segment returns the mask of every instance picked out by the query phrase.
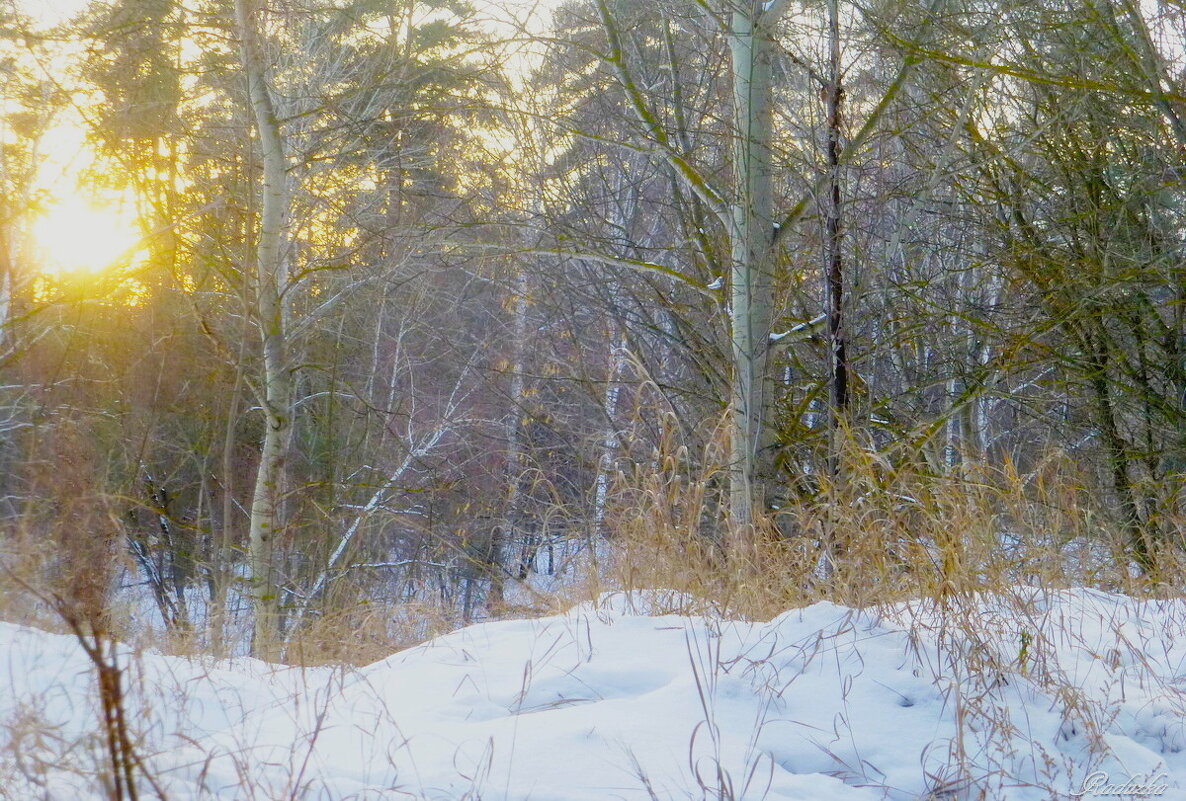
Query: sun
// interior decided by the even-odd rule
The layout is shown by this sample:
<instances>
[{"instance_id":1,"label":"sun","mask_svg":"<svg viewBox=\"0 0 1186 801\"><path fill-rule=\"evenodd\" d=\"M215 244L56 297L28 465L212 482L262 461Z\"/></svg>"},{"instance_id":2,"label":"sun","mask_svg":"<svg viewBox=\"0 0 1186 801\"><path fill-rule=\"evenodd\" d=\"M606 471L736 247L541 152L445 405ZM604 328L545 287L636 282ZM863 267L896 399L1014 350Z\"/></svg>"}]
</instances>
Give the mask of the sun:
<instances>
[{"instance_id":1,"label":"sun","mask_svg":"<svg viewBox=\"0 0 1186 801\"><path fill-rule=\"evenodd\" d=\"M138 254L141 237L136 231L135 220L119 207L91 202L79 197L69 197L55 202L32 224L39 272L52 274L75 273L92 273L129 266Z\"/></svg>"}]
</instances>

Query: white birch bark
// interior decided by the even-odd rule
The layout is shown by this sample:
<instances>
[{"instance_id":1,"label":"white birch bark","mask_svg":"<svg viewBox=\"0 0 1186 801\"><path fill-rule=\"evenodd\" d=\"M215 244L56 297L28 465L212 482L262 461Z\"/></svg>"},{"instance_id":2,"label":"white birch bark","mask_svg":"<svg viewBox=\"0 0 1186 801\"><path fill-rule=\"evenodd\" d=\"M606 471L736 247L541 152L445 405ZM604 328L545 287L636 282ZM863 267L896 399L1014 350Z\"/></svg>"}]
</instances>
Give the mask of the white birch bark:
<instances>
[{"instance_id":1,"label":"white birch bark","mask_svg":"<svg viewBox=\"0 0 1186 801\"><path fill-rule=\"evenodd\" d=\"M626 369L627 341L622 337L612 349L609 358L609 367L603 401L607 422L606 432L602 442L602 452L599 458L595 487L593 536L604 536L608 492L618 452L621 445L615 420L621 392L620 378Z\"/></svg>"},{"instance_id":2,"label":"white birch bark","mask_svg":"<svg viewBox=\"0 0 1186 801\"><path fill-rule=\"evenodd\" d=\"M241 61L247 78L251 109L260 143L263 171L260 226L256 252L256 315L262 341L263 373L260 393L266 422L250 511L248 558L251 575L254 616L253 654L266 657L274 647L278 636L278 591L275 585L275 542L283 526L279 507L286 444L291 423L292 378L286 362L285 314L282 301L285 278L283 252L288 202L286 187L287 166L279 120L267 81L260 32L260 7L256 0L236 0L235 7L239 30Z\"/></svg>"},{"instance_id":3,"label":"white birch bark","mask_svg":"<svg viewBox=\"0 0 1186 801\"><path fill-rule=\"evenodd\" d=\"M730 507L732 520L742 537L765 503L767 483L773 478L773 439L770 425L771 383L767 368L773 312L774 225L771 158L772 122L771 101L773 45L772 28L781 9L762 10L758 4L746 4L733 11L729 40L732 68L734 118L733 147L734 186L729 205L731 252L731 298L730 317L733 355Z\"/></svg>"}]
</instances>

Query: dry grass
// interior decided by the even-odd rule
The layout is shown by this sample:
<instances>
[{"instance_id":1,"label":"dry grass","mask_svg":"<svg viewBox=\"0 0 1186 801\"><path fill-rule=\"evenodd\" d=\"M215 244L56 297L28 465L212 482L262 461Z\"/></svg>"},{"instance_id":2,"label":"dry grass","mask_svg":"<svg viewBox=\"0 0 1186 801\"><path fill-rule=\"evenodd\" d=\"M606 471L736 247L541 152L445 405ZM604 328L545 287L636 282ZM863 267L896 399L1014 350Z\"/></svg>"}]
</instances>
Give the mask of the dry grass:
<instances>
[{"instance_id":1,"label":"dry grass","mask_svg":"<svg viewBox=\"0 0 1186 801\"><path fill-rule=\"evenodd\" d=\"M942 472L919 458L873 451L854 439L844 453L841 483L818 478L813 496L800 496L761 520L745 536L729 527L723 511L728 477L723 433L698 452L691 452L672 423L649 461L616 478L608 496L604 522L605 540L593 535L584 566L551 593L509 582L511 603L488 611L496 618L548 615L610 590L671 589L671 611L710 611L751 620L766 620L788 609L826 600L861 609L907 600L933 599L946 603L980 592L1007 594L1017 587L1091 587L1143 596L1174 595L1172 578L1186 572L1181 548L1186 522L1165 503L1157 518L1166 535L1160 558L1161 583L1136 573L1095 478L1064 454L1053 453L1023 471L1007 460L991 465L969 461ZM33 469L29 484L47 499L4 532L0 564L15 581L0 581L0 619L62 631L59 615L38 600L70 588L69 597L100 592L95 576L109 580L121 559L135 576L125 551L91 532L118 527L91 486L97 457L74 437L44 444L46 470ZM306 665L365 664L463 625L455 600L393 601L376 586L343 593L306 621L288 648L288 661ZM148 627L122 595L106 606L107 627L121 639L178 656L208 652L209 632Z\"/></svg>"},{"instance_id":2,"label":"dry grass","mask_svg":"<svg viewBox=\"0 0 1186 801\"><path fill-rule=\"evenodd\" d=\"M590 548L589 565L572 581L550 593L508 582L511 594L522 600L489 610L494 619L550 615L608 591L667 590L667 595L650 595L652 610L767 620L788 609L824 600L860 609L931 600L953 608L981 593L1011 596L1020 588L1092 587L1146 598L1178 594L1174 584L1137 574L1095 480L1064 454L1052 453L1023 473L1008 459L994 466L968 460L948 471L938 471L919 459L896 459L851 440L843 458L843 483L820 482L816 494L789 504L759 521L752 536L742 537L722 519L727 482L723 440L714 440L701 453L692 453L678 439L671 425L650 462L618 477L608 497L603 548ZM457 609L442 603L376 600L329 608L307 623L289 648L289 660L304 665L365 664L463 625ZM1173 532L1161 551L1161 577L1186 573L1186 558L1171 540L1182 541L1183 521L1164 512L1160 520L1163 530Z\"/></svg>"},{"instance_id":3,"label":"dry grass","mask_svg":"<svg viewBox=\"0 0 1186 801\"><path fill-rule=\"evenodd\" d=\"M456 611L426 603L388 603L376 602L329 610L315 618L310 619L289 645L287 654L288 662L308 667L327 665L366 665L455 629L461 625Z\"/></svg>"},{"instance_id":4,"label":"dry grass","mask_svg":"<svg viewBox=\"0 0 1186 801\"><path fill-rule=\"evenodd\" d=\"M692 460L684 447L669 448L649 469L619 477L610 514L614 557L605 575L606 589L668 588L705 600L707 605L750 620L765 620L787 609L824 599L860 609L910 599L946 600L981 592L1008 594L1014 587L1090 587L1140 596L1177 594L1173 577L1183 575L1186 563L1181 547L1184 520L1165 513L1159 520L1163 536L1157 576L1141 576L1132 566L1124 537L1101 500L1105 495L1066 455L1053 453L1024 475L1008 460L998 466L968 461L944 473L917 461L898 463L851 442L843 460L843 482L823 482L815 496L789 504L758 522L755 534L744 536L731 529L720 513L726 475L714 447Z\"/></svg>"}]
</instances>

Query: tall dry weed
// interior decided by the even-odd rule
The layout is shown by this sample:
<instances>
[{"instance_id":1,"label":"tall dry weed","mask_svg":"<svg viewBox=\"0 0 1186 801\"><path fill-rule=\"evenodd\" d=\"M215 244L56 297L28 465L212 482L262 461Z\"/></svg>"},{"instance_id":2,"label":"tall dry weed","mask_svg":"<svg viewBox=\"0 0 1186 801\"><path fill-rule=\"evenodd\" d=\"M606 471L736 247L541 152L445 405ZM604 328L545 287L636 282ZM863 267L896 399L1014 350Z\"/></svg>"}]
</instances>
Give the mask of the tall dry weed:
<instances>
[{"instance_id":1,"label":"tall dry weed","mask_svg":"<svg viewBox=\"0 0 1186 801\"><path fill-rule=\"evenodd\" d=\"M860 608L909 599L947 599L983 592L1006 592L1018 586L1052 588L1084 586L1137 594L1176 592L1167 577L1180 574L1184 566L1182 543L1164 539L1159 555L1160 576L1139 576L1125 552L1126 539L1107 508L1105 494L1073 459L1053 451L1024 474L1006 456L994 462L970 460L940 470L923 459L874 449L850 436L842 451L839 481L813 474L811 494L784 493L794 500L768 512L747 533L734 531L724 511L727 478L726 449L720 435L698 453L691 453L674 425L666 427L652 461L619 475L610 499L608 520L613 556L605 580L614 589L667 588L749 619L766 619L788 608L823 599Z\"/></svg>"}]
</instances>

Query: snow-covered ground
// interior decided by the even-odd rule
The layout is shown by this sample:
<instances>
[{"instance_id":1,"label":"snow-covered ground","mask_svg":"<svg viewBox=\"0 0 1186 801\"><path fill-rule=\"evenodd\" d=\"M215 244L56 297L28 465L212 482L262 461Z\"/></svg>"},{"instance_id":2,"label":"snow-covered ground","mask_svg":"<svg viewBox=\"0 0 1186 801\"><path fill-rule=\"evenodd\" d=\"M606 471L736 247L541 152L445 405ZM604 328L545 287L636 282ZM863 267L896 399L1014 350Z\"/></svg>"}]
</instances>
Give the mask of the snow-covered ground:
<instances>
[{"instance_id":1,"label":"snow-covered ground","mask_svg":"<svg viewBox=\"0 0 1186 801\"><path fill-rule=\"evenodd\" d=\"M982 597L947 606L900 605L872 612L819 604L759 624L662 613L680 607L678 597L610 595L552 618L487 623L463 629L361 669L276 668L249 660L222 663L141 653L124 655L135 696L133 723L144 764L170 801L201 799L534 799L538 801L606 801L610 799L1050 799L1144 791L1151 797L1186 800L1186 601L1141 601L1076 589L1014 598ZM72 638L0 623L0 799L100 800L104 767L92 671ZM141 798L157 796L145 780Z\"/></svg>"}]
</instances>

